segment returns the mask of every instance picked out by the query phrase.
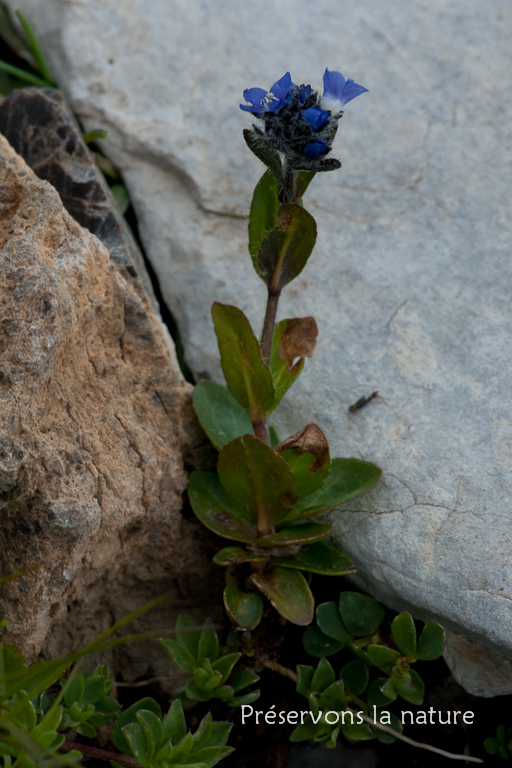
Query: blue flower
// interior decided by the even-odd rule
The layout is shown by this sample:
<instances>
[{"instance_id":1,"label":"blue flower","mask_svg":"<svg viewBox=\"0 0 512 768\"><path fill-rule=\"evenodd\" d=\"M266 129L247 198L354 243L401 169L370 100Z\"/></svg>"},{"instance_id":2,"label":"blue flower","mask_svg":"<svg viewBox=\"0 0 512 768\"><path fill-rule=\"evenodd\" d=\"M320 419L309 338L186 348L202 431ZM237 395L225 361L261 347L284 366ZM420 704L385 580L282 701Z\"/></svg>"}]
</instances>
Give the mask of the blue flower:
<instances>
[{"instance_id":1,"label":"blue flower","mask_svg":"<svg viewBox=\"0 0 512 768\"><path fill-rule=\"evenodd\" d=\"M241 104L240 107L243 111L248 111L256 116L260 116L266 112L278 113L290 100L292 93L297 87L292 83L290 73L288 72L272 86L269 92L257 87L246 89L243 93L244 99L252 105L250 106Z\"/></svg>"},{"instance_id":2,"label":"blue flower","mask_svg":"<svg viewBox=\"0 0 512 768\"><path fill-rule=\"evenodd\" d=\"M328 112L318 107L312 107L304 110L302 113L303 118L313 131L317 131L323 127L327 122L330 116Z\"/></svg>"},{"instance_id":3,"label":"blue flower","mask_svg":"<svg viewBox=\"0 0 512 768\"><path fill-rule=\"evenodd\" d=\"M357 84L351 79L346 80L340 72L336 71L329 72L327 67L323 76L324 86L324 92L321 101L321 107L329 111L334 115L338 114L342 109L345 104L368 90L362 86Z\"/></svg>"},{"instance_id":4,"label":"blue flower","mask_svg":"<svg viewBox=\"0 0 512 768\"><path fill-rule=\"evenodd\" d=\"M331 149L328 143L320 139L315 139L304 147L302 151L303 155L309 158L316 158L327 153Z\"/></svg>"}]
</instances>

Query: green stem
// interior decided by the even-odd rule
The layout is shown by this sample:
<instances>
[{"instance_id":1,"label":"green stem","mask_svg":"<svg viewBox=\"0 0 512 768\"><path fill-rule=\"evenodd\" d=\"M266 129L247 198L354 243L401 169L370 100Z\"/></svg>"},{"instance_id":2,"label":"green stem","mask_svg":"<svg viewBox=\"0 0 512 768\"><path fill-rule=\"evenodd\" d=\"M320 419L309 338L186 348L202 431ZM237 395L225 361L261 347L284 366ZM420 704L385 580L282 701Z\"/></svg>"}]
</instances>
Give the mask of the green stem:
<instances>
[{"instance_id":1,"label":"green stem","mask_svg":"<svg viewBox=\"0 0 512 768\"><path fill-rule=\"evenodd\" d=\"M269 286L268 292L266 309L260 346L264 362L269 365L276 320L277 315L277 311L281 290L276 290Z\"/></svg>"}]
</instances>

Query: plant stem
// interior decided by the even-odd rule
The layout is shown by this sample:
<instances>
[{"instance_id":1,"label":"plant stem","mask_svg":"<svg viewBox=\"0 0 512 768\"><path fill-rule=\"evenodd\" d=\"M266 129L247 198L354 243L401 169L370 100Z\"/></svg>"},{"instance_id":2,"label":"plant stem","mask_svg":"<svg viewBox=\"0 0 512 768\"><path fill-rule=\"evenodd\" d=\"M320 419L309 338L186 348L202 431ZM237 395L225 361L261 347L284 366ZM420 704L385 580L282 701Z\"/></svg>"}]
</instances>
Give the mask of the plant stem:
<instances>
[{"instance_id":1,"label":"plant stem","mask_svg":"<svg viewBox=\"0 0 512 768\"><path fill-rule=\"evenodd\" d=\"M275 661L268 659L264 660L259 662L263 665L262 666L289 678L295 683L297 682L297 677L296 673L292 670L282 665Z\"/></svg>"},{"instance_id":2,"label":"plant stem","mask_svg":"<svg viewBox=\"0 0 512 768\"><path fill-rule=\"evenodd\" d=\"M364 721L379 728L381 730L414 747L424 749L454 760L459 760L476 763L483 763L484 761L479 758L451 753L436 747L420 742L415 741L399 733L388 726L375 721L370 717L362 713L358 713Z\"/></svg>"},{"instance_id":3,"label":"plant stem","mask_svg":"<svg viewBox=\"0 0 512 768\"><path fill-rule=\"evenodd\" d=\"M92 756L105 761L114 761L124 765L131 766L135 768L141 768L140 764L138 761L131 757L83 744L69 742L65 742L60 749L61 752L68 752L76 749L81 752L83 756Z\"/></svg>"},{"instance_id":4,"label":"plant stem","mask_svg":"<svg viewBox=\"0 0 512 768\"><path fill-rule=\"evenodd\" d=\"M266 364L269 364L274 334L277 311L281 290L274 290L271 285L268 290L268 296L261 340L260 345L263 359Z\"/></svg>"}]
</instances>

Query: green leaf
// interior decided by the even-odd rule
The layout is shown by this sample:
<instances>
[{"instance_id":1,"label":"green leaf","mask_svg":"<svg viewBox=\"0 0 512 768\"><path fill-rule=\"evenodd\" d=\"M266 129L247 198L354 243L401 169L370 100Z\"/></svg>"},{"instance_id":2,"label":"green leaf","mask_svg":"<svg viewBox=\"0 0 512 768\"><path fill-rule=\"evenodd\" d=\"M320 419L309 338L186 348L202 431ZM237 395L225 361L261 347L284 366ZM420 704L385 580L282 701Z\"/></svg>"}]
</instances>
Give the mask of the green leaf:
<instances>
[{"instance_id":1,"label":"green leaf","mask_svg":"<svg viewBox=\"0 0 512 768\"><path fill-rule=\"evenodd\" d=\"M305 498L300 498L288 517L295 520L324 512L361 496L373 489L379 481L382 471L372 463L356 459L347 459L337 458L332 460L330 472L321 489Z\"/></svg>"},{"instance_id":2,"label":"green leaf","mask_svg":"<svg viewBox=\"0 0 512 768\"><path fill-rule=\"evenodd\" d=\"M252 200L249 219L249 251L252 257L255 270L259 275L259 268L257 257L262 242L267 233L277 225L277 212L279 207L278 192L278 182L274 174L268 169L261 178L255 188Z\"/></svg>"},{"instance_id":3,"label":"green leaf","mask_svg":"<svg viewBox=\"0 0 512 768\"><path fill-rule=\"evenodd\" d=\"M444 631L442 627L434 621L431 621L426 623L420 636L417 647L416 655L419 660L426 661L436 660L441 656L444 649Z\"/></svg>"},{"instance_id":4,"label":"green leaf","mask_svg":"<svg viewBox=\"0 0 512 768\"><path fill-rule=\"evenodd\" d=\"M243 134L245 140L248 147L253 153L259 159L269 168L279 181L282 179L282 165L280 157L277 151L270 150L259 140L256 133L249 129L244 129Z\"/></svg>"},{"instance_id":5,"label":"green leaf","mask_svg":"<svg viewBox=\"0 0 512 768\"><path fill-rule=\"evenodd\" d=\"M367 702L370 709L374 707L380 708L381 707L387 706L396 699L396 692L385 685L390 681L384 678L378 678L369 685L367 693Z\"/></svg>"},{"instance_id":6,"label":"green leaf","mask_svg":"<svg viewBox=\"0 0 512 768\"><path fill-rule=\"evenodd\" d=\"M312 357L316 344L318 328L314 317L285 319L279 322L275 327L269 364L272 375L275 394L274 409L278 405L284 395L296 380L303 370L305 357Z\"/></svg>"},{"instance_id":7,"label":"green leaf","mask_svg":"<svg viewBox=\"0 0 512 768\"><path fill-rule=\"evenodd\" d=\"M351 644L353 639L351 634L347 630L342 621L338 606L335 602L326 602L318 606L316 612L318 626L325 635L347 645Z\"/></svg>"},{"instance_id":8,"label":"green leaf","mask_svg":"<svg viewBox=\"0 0 512 768\"><path fill-rule=\"evenodd\" d=\"M352 743L374 739L375 735L369 726L355 722L353 725L348 724L342 726L341 731L347 740Z\"/></svg>"},{"instance_id":9,"label":"green leaf","mask_svg":"<svg viewBox=\"0 0 512 768\"><path fill-rule=\"evenodd\" d=\"M26 37L40 73L45 81L45 87L53 87L53 81L39 42L35 33L32 27L27 20L18 9L15 13L19 20Z\"/></svg>"},{"instance_id":10,"label":"green leaf","mask_svg":"<svg viewBox=\"0 0 512 768\"><path fill-rule=\"evenodd\" d=\"M388 712L386 709L386 712L389 717L389 724L387 721L388 717L382 719L382 724L391 728L398 733L402 733L403 727L400 719L392 712ZM372 729L380 743L389 744L394 743L397 738L382 730L375 724ZM377 719L379 719L378 715Z\"/></svg>"},{"instance_id":11,"label":"green leaf","mask_svg":"<svg viewBox=\"0 0 512 768\"><path fill-rule=\"evenodd\" d=\"M271 426L269 426L269 432L270 446L274 449L281 442L279 436L275 427Z\"/></svg>"},{"instance_id":12,"label":"green leaf","mask_svg":"<svg viewBox=\"0 0 512 768\"><path fill-rule=\"evenodd\" d=\"M285 461L278 456L270 447L251 434L232 441L221 450L217 467L220 482L239 510L239 514L249 523L253 525L257 522L258 532L263 535L272 533L275 525L285 518L297 498L295 481Z\"/></svg>"},{"instance_id":13,"label":"green leaf","mask_svg":"<svg viewBox=\"0 0 512 768\"><path fill-rule=\"evenodd\" d=\"M218 657L219 647L219 641L212 620L208 618L204 623L204 627L201 633L199 641L197 660L199 665L202 665L204 660L208 659L212 662Z\"/></svg>"},{"instance_id":14,"label":"green leaf","mask_svg":"<svg viewBox=\"0 0 512 768\"><path fill-rule=\"evenodd\" d=\"M405 656L413 656L416 652L416 631L413 619L410 614L406 612L402 612L396 616L391 625L391 633L395 644L399 651Z\"/></svg>"},{"instance_id":15,"label":"green leaf","mask_svg":"<svg viewBox=\"0 0 512 768\"><path fill-rule=\"evenodd\" d=\"M259 676L253 669L247 668L238 672L231 678L230 683L236 693L237 692L258 682L259 682Z\"/></svg>"},{"instance_id":16,"label":"green leaf","mask_svg":"<svg viewBox=\"0 0 512 768\"><path fill-rule=\"evenodd\" d=\"M335 682L336 676L332 665L323 657L318 664L311 681L311 692L316 693L316 692L321 693L324 691Z\"/></svg>"},{"instance_id":17,"label":"green leaf","mask_svg":"<svg viewBox=\"0 0 512 768\"><path fill-rule=\"evenodd\" d=\"M413 669L405 670L394 666L391 676L391 681L398 695L410 703L417 705L421 705L423 701L425 687L423 682L419 675Z\"/></svg>"},{"instance_id":18,"label":"green leaf","mask_svg":"<svg viewBox=\"0 0 512 768\"><path fill-rule=\"evenodd\" d=\"M217 337L222 367L228 388L240 405L248 411L252 422L258 419L264 419L272 409L274 402L274 391L270 369L263 361L259 344L244 313L236 307L215 302L212 307L212 316Z\"/></svg>"},{"instance_id":19,"label":"green leaf","mask_svg":"<svg viewBox=\"0 0 512 768\"><path fill-rule=\"evenodd\" d=\"M226 387L210 381L203 380L198 383L192 395L194 408L201 426L216 449L219 450L232 440L245 434L254 434L254 432L248 411L239 404Z\"/></svg>"},{"instance_id":20,"label":"green leaf","mask_svg":"<svg viewBox=\"0 0 512 768\"><path fill-rule=\"evenodd\" d=\"M319 705L322 710L342 712L347 706L347 701L345 693L345 686L343 680L337 680L325 688L319 700Z\"/></svg>"},{"instance_id":21,"label":"green leaf","mask_svg":"<svg viewBox=\"0 0 512 768\"><path fill-rule=\"evenodd\" d=\"M304 648L308 654L314 657L325 657L330 656L338 652L345 647L345 643L336 640L324 634L316 625L308 627L303 636L303 644Z\"/></svg>"},{"instance_id":22,"label":"green leaf","mask_svg":"<svg viewBox=\"0 0 512 768\"><path fill-rule=\"evenodd\" d=\"M347 591L340 594L339 601L339 609L344 624L349 632L354 635L361 637L375 632L384 619L385 615L384 610L375 599L369 596L354 592Z\"/></svg>"},{"instance_id":23,"label":"green leaf","mask_svg":"<svg viewBox=\"0 0 512 768\"><path fill-rule=\"evenodd\" d=\"M308 665L297 665L297 672L296 691L300 694L308 698L312 690L311 685L315 669Z\"/></svg>"},{"instance_id":24,"label":"green leaf","mask_svg":"<svg viewBox=\"0 0 512 768\"><path fill-rule=\"evenodd\" d=\"M300 200L303 196L308 188L311 182L316 174L316 172L312 171L301 171L297 173L295 183L295 198Z\"/></svg>"},{"instance_id":25,"label":"green leaf","mask_svg":"<svg viewBox=\"0 0 512 768\"><path fill-rule=\"evenodd\" d=\"M232 565L239 565L248 562L254 563L261 562L265 562L268 558L264 556L252 554L243 548L241 547L232 546L221 549L214 557L213 562L218 565L226 567Z\"/></svg>"},{"instance_id":26,"label":"green leaf","mask_svg":"<svg viewBox=\"0 0 512 768\"><path fill-rule=\"evenodd\" d=\"M83 676L79 673L68 683L61 680L61 686L65 688L64 699L66 705L69 709L74 703L82 704L85 686ZM91 701L86 703L92 703Z\"/></svg>"},{"instance_id":27,"label":"green leaf","mask_svg":"<svg viewBox=\"0 0 512 768\"><path fill-rule=\"evenodd\" d=\"M8 644L0 643L0 696L8 695L9 696L22 686L22 683L28 671L23 654L19 648L13 644Z\"/></svg>"},{"instance_id":28,"label":"green leaf","mask_svg":"<svg viewBox=\"0 0 512 768\"><path fill-rule=\"evenodd\" d=\"M382 645L371 644L367 646L366 650L372 663L387 674L391 674L392 669L396 662L400 657L400 652Z\"/></svg>"},{"instance_id":29,"label":"green leaf","mask_svg":"<svg viewBox=\"0 0 512 768\"><path fill-rule=\"evenodd\" d=\"M341 670L340 676L348 690L353 694L360 697L366 689L369 682L369 673L367 665L361 661L356 659L345 665Z\"/></svg>"},{"instance_id":30,"label":"green leaf","mask_svg":"<svg viewBox=\"0 0 512 768\"><path fill-rule=\"evenodd\" d=\"M185 614L179 614L176 624L176 639L181 646L186 649L193 659L197 659L198 655L199 637L200 639L201 630L196 619Z\"/></svg>"},{"instance_id":31,"label":"green leaf","mask_svg":"<svg viewBox=\"0 0 512 768\"><path fill-rule=\"evenodd\" d=\"M278 533L258 538L258 547L273 547L291 545L301 543L307 544L328 537L332 532L332 526L325 523L321 523L305 522L281 529Z\"/></svg>"},{"instance_id":32,"label":"green leaf","mask_svg":"<svg viewBox=\"0 0 512 768\"><path fill-rule=\"evenodd\" d=\"M127 754L132 756L141 763L146 763L147 751L146 739L145 738L142 729L138 723L130 722L122 728L122 735L125 741L126 746L123 751Z\"/></svg>"},{"instance_id":33,"label":"green leaf","mask_svg":"<svg viewBox=\"0 0 512 768\"><path fill-rule=\"evenodd\" d=\"M110 187L110 192L111 192L118 207L122 215L124 215L130 206L130 200L127 188L123 183L116 183Z\"/></svg>"},{"instance_id":34,"label":"green leaf","mask_svg":"<svg viewBox=\"0 0 512 768\"><path fill-rule=\"evenodd\" d=\"M161 720L154 712L147 710L138 710L136 716L139 723L145 736L147 747L147 756L150 760L160 748L162 746L163 728Z\"/></svg>"},{"instance_id":35,"label":"green leaf","mask_svg":"<svg viewBox=\"0 0 512 768\"><path fill-rule=\"evenodd\" d=\"M103 139L107 138L108 132L103 129L94 129L83 134L83 141L87 144L92 143L99 139Z\"/></svg>"},{"instance_id":36,"label":"green leaf","mask_svg":"<svg viewBox=\"0 0 512 768\"><path fill-rule=\"evenodd\" d=\"M304 570L313 573L324 575L339 576L356 572L351 563L350 558L335 548L328 545L323 542L316 542L308 546L302 551L292 557L282 557L272 558L272 562L277 565L288 568Z\"/></svg>"},{"instance_id":37,"label":"green leaf","mask_svg":"<svg viewBox=\"0 0 512 768\"><path fill-rule=\"evenodd\" d=\"M4 61L0 61L0 70L8 74L16 77L37 87L48 88L49 84L44 80L28 71Z\"/></svg>"},{"instance_id":38,"label":"green leaf","mask_svg":"<svg viewBox=\"0 0 512 768\"><path fill-rule=\"evenodd\" d=\"M314 600L307 582L301 572L277 567L269 574L259 574L253 573L250 577L252 581L270 601L279 614L292 623L301 626L305 626L311 623L314 613Z\"/></svg>"},{"instance_id":39,"label":"green leaf","mask_svg":"<svg viewBox=\"0 0 512 768\"><path fill-rule=\"evenodd\" d=\"M268 287L279 292L302 272L313 250L316 240L316 221L306 210L296 203L285 203L279 209L277 226L267 234L263 241L257 257L259 268L258 273Z\"/></svg>"},{"instance_id":40,"label":"green leaf","mask_svg":"<svg viewBox=\"0 0 512 768\"><path fill-rule=\"evenodd\" d=\"M180 669L188 674L192 674L194 668L197 664L197 660L192 656L190 652L178 642L170 638L160 638L159 642L169 655L173 661Z\"/></svg>"},{"instance_id":41,"label":"green leaf","mask_svg":"<svg viewBox=\"0 0 512 768\"><path fill-rule=\"evenodd\" d=\"M193 511L200 521L210 530L225 538L250 543L256 536L255 517L253 525L248 519L239 518L246 511L233 501L222 486L217 473L197 470L191 473L188 488L188 493Z\"/></svg>"},{"instance_id":42,"label":"green leaf","mask_svg":"<svg viewBox=\"0 0 512 768\"><path fill-rule=\"evenodd\" d=\"M180 700L176 699L172 703L163 721L163 739L165 742L172 741L173 744L177 744L187 735L187 728L184 716L182 704Z\"/></svg>"},{"instance_id":43,"label":"green leaf","mask_svg":"<svg viewBox=\"0 0 512 768\"><path fill-rule=\"evenodd\" d=\"M126 727L133 725L140 731L140 727L137 723L137 712L140 710L146 710L152 712L161 719L161 711L160 707L154 699L148 697L140 700L121 713L114 724L112 734L112 741L117 750L125 754L129 753L130 749L126 734L123 730Z\"/></svg>"},{"instance_id":44,"label":"green leaf","mask_svg":"<svg viewBox=\"0 0 512 768\"><path fill-rule=\"evenodd\" d=\"M234 586L226 586L223 595L225 609L232 623L238 628L248 630L254 630L259 624L263 614L263 602L260 596L253 592L246 593Z\"/></svg>"},{"instance_id":45,"label":"green leaf","mask_svg":"<svg viewBox=\"0 0 512 768\"><path fill-rule=\"evenodd\" d=\"M492 737L487 737L484 741L483 745L485 750L488 754L493 755L497 754L499 746L495 739L491 738Z\"/></svg>"}]
</instances>

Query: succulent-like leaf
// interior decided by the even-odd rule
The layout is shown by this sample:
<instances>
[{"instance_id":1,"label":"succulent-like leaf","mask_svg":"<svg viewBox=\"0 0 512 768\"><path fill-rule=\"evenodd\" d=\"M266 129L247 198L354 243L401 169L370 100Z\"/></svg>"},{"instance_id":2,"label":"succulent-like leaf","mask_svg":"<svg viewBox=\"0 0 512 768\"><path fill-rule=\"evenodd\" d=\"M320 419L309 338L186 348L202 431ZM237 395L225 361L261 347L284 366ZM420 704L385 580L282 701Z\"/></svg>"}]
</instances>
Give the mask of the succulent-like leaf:
<instances>
[{"instance_id":1,"label":"succulent-like leaf","mask_svg":"<svg viewBox=\"0 0 512 768\"><path fill-rule=\"evenodd\" d=\"M257 524L258 532L263 535L272 533L276 524L286 517L296 500L296 483L285 461L278 456L270 447L252 435L246 435L233 441L224 447L220 453L217 468L221 484L244 516L253 526Z\"/></svg>"},{"instance_id":2,"label":"succulent-like leaf","mask_svg":"<svg viewBox=\"0 0 512 768\"><path fill-rule=\"evenodd\" d=\"M419 660L430 661L438 659L442 654L444 647L444 631L442 627L434 621L431 621L426 623L421 633L417 646L416 655Z\"/></svg>"},{"instance_id":3,"label":"succulent-like leaf","mask_svg":"<svg viewBox=\"0 0 512 768\"><path fill-rule=\"evenodd\" d=\"M347 591L340 593L339 601L339 609L344 624L349 632L354 635L360 637L371 634L377 630L385 616L384 610L375 599L369 596L354 592Z\"/></svg>"},{"instance_id":4,"label":"succulent-like leaf","mask_svg":"<svg viewBox=\"0 0 512 768\"><path fill-rule=\"evenodd\" d=\"M204 623L204 627L201 633L198 646L197 663L202 666L204 660L209 659L211 663L218 657L219 649L219 641L212 620L208 618Z\"/></svg>"},{"instance_id":5,"label":"succulent-like leaf","mask_svg":"<svg viewBox=\"0 0 512 768\"><path fill-rule=\"evenodd\" d=\"M153 712L157 717L161 718L161 708L153 698L143 698L121 713L115 722L112 733L112 740L115 747L121 752L125 754L130 753L131 749L124 730L128 726L135 726L135 730L137 730L141 733L139 724L137 722L137 712L140 710L145 710Z\"/></svg>"},{"instance_id":6,"label":"succulent-like leaf","mask_svg":"<svg viewBox=\"0 0 512 768\"><path fill-rule=\"evenodd\" d=\"M425 687L423 681L417 673L413 669L405 670L394 666L390 679L392 684L399 696L408 702L417 705L421 705L423 701Z\"/></svg>"},{"instance_id":7,"label":"succulent-like leaf","mask_svg":"<svg viewBox=\"0 0 512 768\"><path fill-rule=\"evenodd\" d=\"M349 742L353 743L370 740L375 738L375 735L369 726L355 722L352 724L346 724L341 727L341 731L343 735Z\"/></svg>"},{"instance_id":8,"label":"succulent-like leaf","mask_svg":"<svg viewBox=\"0 0 512 768\"><path fill-rule=\"evenodd\" d=\"M188 674L192 674L194 669L197 664L197 659L180 643L170 638L160 638L159 642L169 655L173 661L180 669Z\"/></svg>"},{"instance_id":9,"label":"succulent-like leaf","mask_svg":"<svg viewBox=\"0 0 512 768\"><path fill-rule=\"evenodd\" d=\"M323 485L318 491L305 498L300 498L289 514L289 520L301 519L327 511L367 493L375 487L380 479L382 472L377 466L371 463L357 459L350 459L337 458L332 460L330 472Z\"/></svg>"},{"instance_id":10,"label":"succulent-like leaf","mask_svg":"<svg viewBox=\"0 0 512 768\"><path fill-rule=\"evenodd\" d=\"M398 733L402 733L403 729L401 721L394 713L386 711L386 719L383 718L383 723ZM396 742L396 737L380 729L375 724L372 729L380 743L389 744ZM389 715L389 723L387 722Z\"/></svg>"},{"instance_id":11,"label":"succulent-like leaf","mask_svg":"<svg viewBox=\"0 0 512 768\"><path fill-rule=\"evenodd\" d=\"M256 185L253 195L249 218L249 251L253 260L254 268L259 276L259 268L257 256L264 238L277 224L277 214L280 204L278 198L278 182L275 176L271 171L267 170Z\"/></svg>"},{"instance_id":12,"label":"succulent-like leaf","mask_svg":"<svg viewBox=\"0 0 512 768\"><path fill-rule=\"evenodd\" d=\"M193 511L200 521L210 530L225 538L248 543L256 537L256 518L246 512L246 508L233 501L223 487L216 472L209 472L197 470L191 473L188 489L188 493Z\"/></svg>"},{"instance_id":13,"label":"succulent-like leaf","mask_svg":"<svg viewBox=\"0 0 512 768\"><path fill-rule=\"evenodd\" d=\"M246 593L234 586L227 585L224 590L223 596L225 609L232 623L238 628L249 630L255 629L260 623L263 613L263 602L260 596L254 592Z\"/></svg>"},{"instance_id":14,"label":"succulent-like leaf","mask_svg":"<svg viewBox=\"0 0 512 768\"><path fill-rule=\"evenodd\" d=\"M267 234L263 241L258 255L259 273L269 288L275 291L280 291L301 273L307 262L316 242L316 221L306 210L296 203L285 203L279 209L277 226Z\"/></svg>"},{"instance_id":15,"label":"succulent-like leaf","mask_svg":"<svg viewBox=\"0 0 512 768\"><path fill-rule=\"evenodd\" d=\"M367 665L357 659L356 659L343 666L340 675L341 678L344 682L347 689L353 694L360 697L366 689L369 681L369 674Z\"/></svg>"},{"instance_id":16,"label":"succulent-like leaf","mask_svg":"<svg viewBox=\"0 0 512 768\"><path fill-rule=\"evenodd\" d=\"M331 710L339 712L344 711L347 705L347 701L345 693L345 686L343 680L337 680L328 686L323 692L319 700L319 705L321 709L329 711Z\"/></svg>"},{"instance_id":17,"label":"succulent-like leaf","mask_svg":"<svg viewBox=\"0 0 512 768\"><path fill-rule=\"evenodd\" d=\"M338 652L345 647L345 643L334 639L323 633L316 624L307 628L303 636L303 644L304 648L308 654L314 657L328 657Z\"/></svg>"},{"instance_id":18,"label":"succulent-like leaf","mask_svg":"<svg viewBox=\"0 0 512 768\"><path fill-rule=\"evenodd\" d=\"M324 658L322 658L316 668L311 681L311 691L314 692L321 693L327 689L331 685L335 682L336 676L332 665Z\"/></svg>"},{"instance_id":19,"label":"succulent-like leaf","mask_svg":"<svg viewBox=\"0 0 512 768\"><path fill-rule=\"evenodd\" d=\"M404 612L397 615L393 621L391 627L391 632L393 640L396 646L401 653L406 656L413 656L416 652L416 631L413 619L409 613Z\"/></svg>"},{"instance_id":20,"label":"succulent-like leaf","mask_svg":"<svg viewBox=\"0 0 512 768\"><path fill-rule=\"evenodd\" d=\"M280 566L293 569L298 569L317 574L323 575L340 576L356 572L349 557L338 550L320 541L309 545L304 550L293 556L272 558L273 563Z\"/></svg>"},{"instance_id":21,"label":"succulent-like leaf","mask_svg":"<svg viewBox=\"0 0 512 768\"><path fill-rule=\"evenodd\" d=\"M385 678L378 678L370 683L367 693L367 700L368 706L371 710L374 706L378 708L388 706L390 702L396 699L396 693L393 688L392 692L386 685L389 681Z\"/></svg>"},{"instance_id":22,"label":"succulent-like leaf","mask_svg":"<svg viewBox=\"0 0 512 768\"><path fill-rule=\"evenodd\" d=\"M338 641L345 645L352 643L353 638L346 628L342 621L338 606L335 602L326 602L318 606L316 612L318 626L325 635Z\"/></svg>"},{"instance_id":23,"label":"succulent-like leaf","mask_svg":"<svg viewBox=\"0 0 512 768\"><path fill-rule=\"evenodd\" d=\"M306 626L311 623L314 615L314 600L307 582L301 572L278 567L268 574L259 574L253 573L250 578L257 587L270 601L279 614L292 623L301 626Z\"/></svg>"},{"instance_id":24,"label":"succulent-like leaf","mask_svg":"<svg viewBox=\"0 0 512 768\"><path fill-rule=\"evenodd\" d=\"M222 449L228 442L242 435L254 432L248 411L239 404L226 387L204 379L197 384L192 395L195 412L203 429L214 446L218 450Z\"/></svg>"},{"instance_id":25,"label":"succulent-like leaf","mask_svg":"<svg viewBox=\"0 0 512 768\"><path fill-rule=\"evenodd\" d=\"M269 364L272 375L275 392L274 409L278 405L284 395L296 380L303 370L305 357L312 357L316 344L318 328L314 317L286 319L279 322L275 328Z\"/></svg>"},{"instance_id":26,"label":"succulent-like leaf","mask_svg":"<svg viewBox=\"0 0 512 768\"><path fill-rule=\"evenodd\" d=\"M197 660L199 640L201 632L199 625L196 619L185 614L179 614L176 624L176 639L180 645L186 649L193 659Z\"/></svg>"},{"instance_id":27,"label":"succulent-like leaf","mask_svg":"<svg viewBox=\"0 0 512 768\"><path fill-rule=\"evenodd\" d=\"M372 644L367 646L366 650L372 663L387 674L391 673L392 669L396 662L400 657L400 652L382 645Z\"/></svg>"}]
</instances>

